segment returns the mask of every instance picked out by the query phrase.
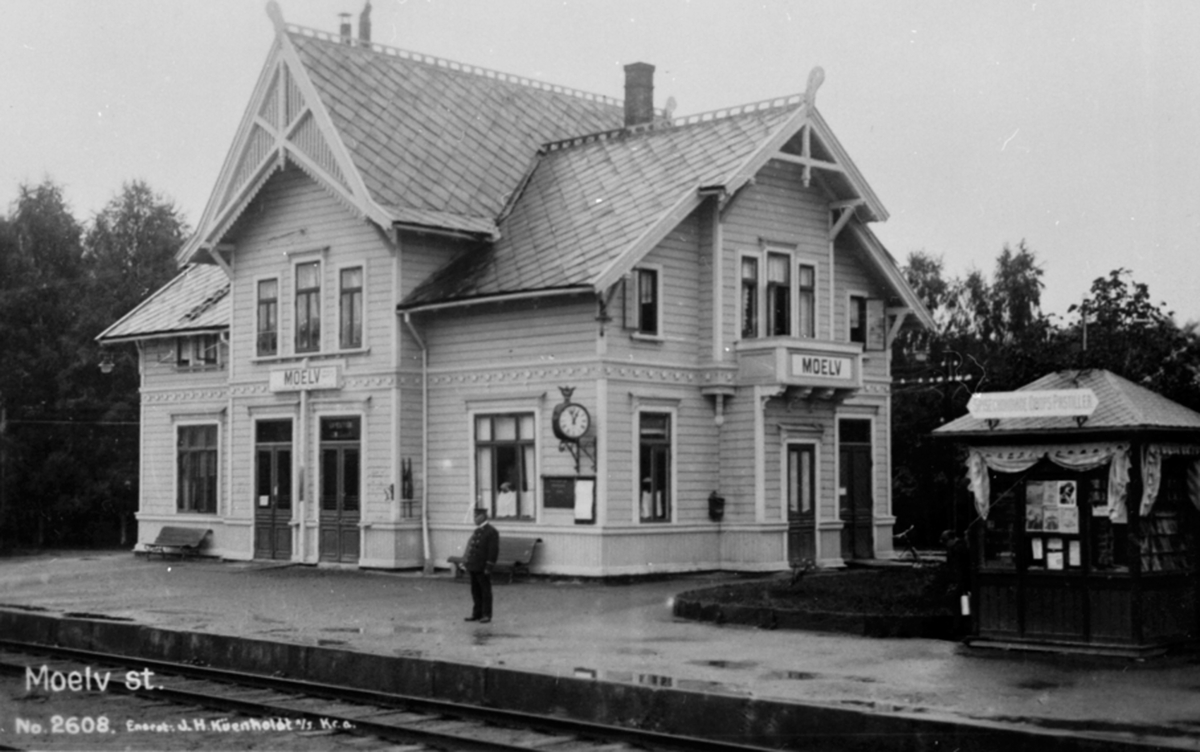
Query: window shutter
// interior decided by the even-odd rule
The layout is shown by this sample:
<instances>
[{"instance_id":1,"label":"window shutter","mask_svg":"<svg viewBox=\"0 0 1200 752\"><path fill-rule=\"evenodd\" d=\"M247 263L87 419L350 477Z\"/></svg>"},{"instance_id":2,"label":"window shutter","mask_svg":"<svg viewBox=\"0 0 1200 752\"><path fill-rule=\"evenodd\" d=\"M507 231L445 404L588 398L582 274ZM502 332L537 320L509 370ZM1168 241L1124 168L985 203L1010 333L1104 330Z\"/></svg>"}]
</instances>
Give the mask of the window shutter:
<instances>
[{"instance_id":1,"label":"window shutter","mask_svg":"<svg viewBox=\"0 0 1200 752\"><path fill-rule=\"evenodd\" d=\"M639 301L635 277L631 272L622 276L623 316L622 328L635 330L639 327L638 308Z\"/></svg>"},{"instance_id":2,"label":"window shutter","mask_svg":"<svg viewBox=\"0 0 1200 752\"><path fill-rule=\"evenodd\" d=\"M887 325L883 299L868 299L867 304L866 339L865 350L881 351L886 349L886 341Z\"/></svg>"}]
</instances>

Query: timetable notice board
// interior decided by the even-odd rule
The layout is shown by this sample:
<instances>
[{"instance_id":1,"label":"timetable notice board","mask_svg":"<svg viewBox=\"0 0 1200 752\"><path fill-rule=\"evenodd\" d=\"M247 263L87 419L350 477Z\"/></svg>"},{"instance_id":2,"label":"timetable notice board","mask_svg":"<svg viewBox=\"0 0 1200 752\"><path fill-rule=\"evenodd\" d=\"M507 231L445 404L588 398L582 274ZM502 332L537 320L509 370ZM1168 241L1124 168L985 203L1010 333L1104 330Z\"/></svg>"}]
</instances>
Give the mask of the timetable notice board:
<instances>
[{"instance_id":1,"label":"timetable notice board","mask_svg":"<svg viewBox=\"0 0 1200 752\"><path fill-rule=\"evenodd\" d=\"M543 476L543 504L545 508L572 509L576 524L591 524L595 522L596 493L596 480L594 476Z\"/></svg>"}]
</instances>

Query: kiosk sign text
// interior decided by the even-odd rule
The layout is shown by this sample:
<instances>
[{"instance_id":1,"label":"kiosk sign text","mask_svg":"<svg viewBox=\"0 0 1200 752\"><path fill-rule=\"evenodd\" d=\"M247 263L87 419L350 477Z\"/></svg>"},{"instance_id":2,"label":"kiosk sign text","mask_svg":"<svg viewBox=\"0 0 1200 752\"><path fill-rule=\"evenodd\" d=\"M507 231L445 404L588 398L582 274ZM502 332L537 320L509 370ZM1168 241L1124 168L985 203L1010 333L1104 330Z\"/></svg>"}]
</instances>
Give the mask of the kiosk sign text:
<instances>
[{"instance_id":1,"label":"kiosk sign text","mask_svg":"<svg viewBox=\"0 0 1200 752\"><path fill-rule=\"evenodd\" d=\"M978 393L972 396L968 403L968 412L976 419L990 420L1037 417L1089 417L1098 406L1098 399L1091 389L1073 389L1068 390L1054 390Z\"/></svg>"}]
</instances>

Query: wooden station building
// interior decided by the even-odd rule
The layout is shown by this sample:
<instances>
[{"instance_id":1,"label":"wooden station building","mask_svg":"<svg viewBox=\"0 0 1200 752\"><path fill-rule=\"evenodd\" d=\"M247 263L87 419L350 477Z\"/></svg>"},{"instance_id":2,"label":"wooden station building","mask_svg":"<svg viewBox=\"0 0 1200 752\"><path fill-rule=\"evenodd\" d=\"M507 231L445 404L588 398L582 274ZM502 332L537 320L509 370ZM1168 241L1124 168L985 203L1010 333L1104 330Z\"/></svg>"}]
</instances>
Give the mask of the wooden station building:
<instances>
[{"instance_id":1,"label":"wooden station building","mask_svg":"<svg viewBox=\"0 0 1200 752\"><path fill-rule=\"evenodd\" d=\"M891 555L889 342L903 326L929 326L928 314L868 225L887 213L814 105L823 74L814 69L805 93L684 118L653 106L653 65L628 64L624 102L372 43L366 16L356 37L288 26L271 2L276 38L196 233L179 253L182 273L101 335L104 344L138 343L142 375L140 542L150 542L165 525L212 529L210 552L234 559L263 558L390 568L442 566L463 547L475 506L489 509L503 534L540 537L533 572L597 576L704 570L775 570L801 558L826 566Z\"/></svg>"},{"instance_id":2,"label":"wooden station building","mask_svg":"<svg viewBox=\"0 0 1200 752\"><path fill-rule=\"evenodd\" d=\"M1013 393L976 394L968 414L936 430L935 434L967 445L967 476L979 515L969 534L974 556L974 615L976 643L1137 654L1200 638L1200 551L1200 415L1106 370L1053 372Z\"/></svg>"}]
</instances>

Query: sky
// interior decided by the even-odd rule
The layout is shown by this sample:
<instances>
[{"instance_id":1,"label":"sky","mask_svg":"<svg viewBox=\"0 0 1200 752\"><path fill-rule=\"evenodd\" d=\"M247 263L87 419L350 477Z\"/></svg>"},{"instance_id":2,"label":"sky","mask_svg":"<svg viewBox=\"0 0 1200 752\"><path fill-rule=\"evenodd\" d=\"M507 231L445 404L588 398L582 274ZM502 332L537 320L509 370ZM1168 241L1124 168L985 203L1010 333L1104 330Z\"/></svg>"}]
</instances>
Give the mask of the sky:
<instances>
[{"instance_id":1,"label":"sky","mask_svg":"<svg viewBox=\"0 0 1200 752\"><path fill-rule=\"evenodd\" d=\"M943 260L948 278L992 269L1002 248L1024 241L1044 267L1043 310L1066 317L1096 278L1123 267L1182 323L1200 320L1200 4L1183 0L971 1L935 0L373 0L373 42L622 99L625 63L654 63L656 106L674 96L681 116L803 92L812 67L826 71L816 105L891 216L872 228L900 263L918 249ZM22 183L59 182L76 217L86 222L134 178L174 201L193 225L203 210L274 38L263 0L4 0L0 32L0 206L8 212ZM278 0L287 22L334 32L341 13L359 14L364 0Z\"/></svg>"}]
</instances>

